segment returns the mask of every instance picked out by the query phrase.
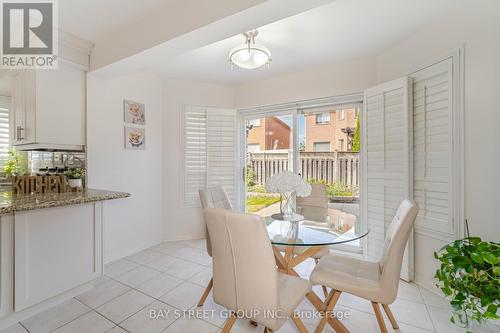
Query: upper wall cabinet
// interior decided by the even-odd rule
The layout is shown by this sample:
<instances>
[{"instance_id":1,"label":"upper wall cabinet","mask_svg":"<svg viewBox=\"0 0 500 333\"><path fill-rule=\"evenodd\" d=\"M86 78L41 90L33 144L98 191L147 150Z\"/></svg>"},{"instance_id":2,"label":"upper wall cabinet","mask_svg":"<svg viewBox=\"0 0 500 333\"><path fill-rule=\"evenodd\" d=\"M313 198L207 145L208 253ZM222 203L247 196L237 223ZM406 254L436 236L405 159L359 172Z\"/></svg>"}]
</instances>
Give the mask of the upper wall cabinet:
<instances>
[{"instance_id":1,"label":"upper wall cabinet","mask_svg":"<svg viewBox=\"0 0 500 333\"><path fill-rule=\"evenodd\" d=\"M26 70L20 71L14 75L13 90L13 134L12 141L18 150L41 149L83 149L86 141L85 133L86 87L86 72L82 69L65 62L60 61L58 70Z\"/></svg>"}]
</instances>

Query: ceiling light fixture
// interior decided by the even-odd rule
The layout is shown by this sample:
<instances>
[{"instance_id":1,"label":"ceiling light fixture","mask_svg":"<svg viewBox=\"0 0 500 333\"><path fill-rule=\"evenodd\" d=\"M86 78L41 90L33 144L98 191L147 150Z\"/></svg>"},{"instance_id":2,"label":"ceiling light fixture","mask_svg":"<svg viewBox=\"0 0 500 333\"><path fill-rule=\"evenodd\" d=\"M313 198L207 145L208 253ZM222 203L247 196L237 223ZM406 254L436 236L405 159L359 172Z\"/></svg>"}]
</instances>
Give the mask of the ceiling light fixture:
<instances>
[{"instance_id":1,"label":"ceiling light fixture","mask_svg":"<svg viewBox=\"0 0 500 333\"><path fill-rule=\"evenodd\" d=\"M253 30L242 34L245 38L245 44L242 44L232 49L229 54L229 61L231 64L231 69L233 69L234 65L246 69L255 69L267 64L269 69L269 67L271 60L271 53L268 48L261 45L255 43L255 38L258 34L258 30Z\"/></svg>"}]
</instances>

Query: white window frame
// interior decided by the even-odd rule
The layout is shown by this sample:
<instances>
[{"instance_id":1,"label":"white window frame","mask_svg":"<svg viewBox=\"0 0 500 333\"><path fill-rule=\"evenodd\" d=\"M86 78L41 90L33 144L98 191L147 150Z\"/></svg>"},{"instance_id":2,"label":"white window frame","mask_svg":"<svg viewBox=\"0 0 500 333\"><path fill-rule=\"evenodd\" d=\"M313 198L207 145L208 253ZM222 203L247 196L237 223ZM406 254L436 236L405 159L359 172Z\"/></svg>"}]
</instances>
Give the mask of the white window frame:
<instances>
[{"instance_id":1,"label":"white window frame","mask_svg":"<svg viewBox=\"0 0 500 333\"><path fill-rule=\"evenodd\" d=\"M313 142L313 151L316 152L331 152L331 142L329 141L323 141L321 142ZM328 145L328 150L316 150L316 145L324 145L324 146Z\"/></svg>"},{"instance_id":2,"label":"white window frame","mask_svg":"<svg viewBox=\"0 0 500 333\"><path fill-rule=\"evenodd\" d=\"M315 114L315 124L318 125L325 125L330 124L330 118L331 120L330 113L331 112L323 112Z\"/></svg>"},{"instance_id":3,"label":"white window frame","mask_svg":"<svg viewBox=\"0 0 500 333\"><path fill-rule=\"evenodd\" d=\"M340 109L338 110L339 116L339 121L341 121L345 120L345 109Z\"/></svg>"}]
</instances>

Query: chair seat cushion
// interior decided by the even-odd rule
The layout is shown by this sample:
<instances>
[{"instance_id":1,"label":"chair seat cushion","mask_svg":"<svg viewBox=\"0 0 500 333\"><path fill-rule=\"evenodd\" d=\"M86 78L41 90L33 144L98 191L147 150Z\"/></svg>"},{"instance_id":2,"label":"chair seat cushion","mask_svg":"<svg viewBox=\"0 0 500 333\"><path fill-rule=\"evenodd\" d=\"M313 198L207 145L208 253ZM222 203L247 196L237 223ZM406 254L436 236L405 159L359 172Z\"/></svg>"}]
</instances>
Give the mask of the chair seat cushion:
<instances>
[{"instance_id":1,"label":"chair seat cushion","mask_svg":"<svg viewBox=\"0 0 500 333\"><path fill-rule=\"evenodd\" d=\"M322 285L339 291L346 292L374 301L378 301L382 292L379 282L381 274L379 263L356 259L351 257L333 254L330 254L323 257L315 267L310 277L311 283L315 285Z\"/></svg>"}]
</instances>

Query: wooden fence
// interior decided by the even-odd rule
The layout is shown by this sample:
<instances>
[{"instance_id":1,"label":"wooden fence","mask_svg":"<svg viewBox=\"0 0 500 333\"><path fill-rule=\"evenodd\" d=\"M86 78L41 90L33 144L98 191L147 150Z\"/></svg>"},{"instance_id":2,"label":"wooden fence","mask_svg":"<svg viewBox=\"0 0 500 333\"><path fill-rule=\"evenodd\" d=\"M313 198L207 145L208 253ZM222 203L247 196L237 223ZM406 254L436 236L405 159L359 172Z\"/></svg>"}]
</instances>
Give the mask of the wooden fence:
<instances>
[{"instance_id":1,"label":"wooden fence","mask_svg":"<svg viewBox=\"0 0 500 333\"><path fill-rule=\"evenodd\" d=\"M318 181L324 181L329 184L338 183L346 185L356 189L359 187L359 170L360 168L359 153L353 152L300 152L299 165L299 172L305 180L312 179ZM285 170L291 170L290 166L292 162L292 152L289 150L280 150L276 151L264 151L252 153L248 153L247 160L247 165L252 166L255 176L255 182L260 185L265 185L267 179L274 174L279 173Z\"/></svg>"}]
</instances>

